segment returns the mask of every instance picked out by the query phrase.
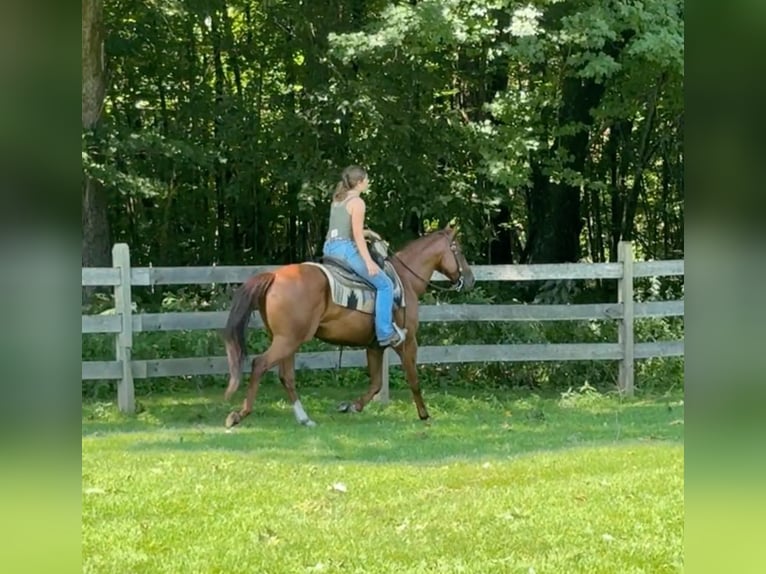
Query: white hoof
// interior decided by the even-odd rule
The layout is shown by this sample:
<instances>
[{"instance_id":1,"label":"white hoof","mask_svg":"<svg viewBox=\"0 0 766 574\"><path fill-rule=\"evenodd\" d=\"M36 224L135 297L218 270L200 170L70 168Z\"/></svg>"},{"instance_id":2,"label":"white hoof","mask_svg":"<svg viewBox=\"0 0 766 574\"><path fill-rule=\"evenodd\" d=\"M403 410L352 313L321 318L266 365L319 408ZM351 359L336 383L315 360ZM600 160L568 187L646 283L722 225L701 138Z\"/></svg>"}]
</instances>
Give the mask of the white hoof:
<instances>
[{"instance_id":1,"label":"white hoof","mask_svg":"<svg viewBox=\"0 0 766 574\"><path fill-rule=\"evenodd\" d=\"M317 426L315 422L309 418L302 405L299 399L293 404L293 408L295 417L299 424L306 426L312 427Z\"/></svg>"}]
</instances>

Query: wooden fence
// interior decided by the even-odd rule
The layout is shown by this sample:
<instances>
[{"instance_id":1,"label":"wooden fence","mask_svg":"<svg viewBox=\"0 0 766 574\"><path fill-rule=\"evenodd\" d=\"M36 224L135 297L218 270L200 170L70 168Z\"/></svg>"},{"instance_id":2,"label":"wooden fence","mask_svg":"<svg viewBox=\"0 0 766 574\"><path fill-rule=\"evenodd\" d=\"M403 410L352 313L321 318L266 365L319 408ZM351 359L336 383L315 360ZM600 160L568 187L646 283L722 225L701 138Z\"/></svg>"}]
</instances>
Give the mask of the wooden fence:
<instances>
[{"instance_id":1,"label":"wooden fence","mask_svg":"<svg viewBox=\"0 0 766 574\"><path fill-rule=\"evenodd\" d=\"M634 389L634 360L655 357L684 356L683 340L634 343L634 322L635 318L678 316L684 315L684 300L645 302L634 302L634 278L657 276L678 276L684 274L684 260L656 261L634 261L630 241L619 244L619 260L615 263L586 263L473 266L476 281L509 281L595 279L617 279L617 303L566 305L519 304L509 305L460 304L426 305L420 308L421 322L597 320L611 319L619 321L618 342L609 343L457 345L419 347L418 364L491 362L597 360L619 360L619 388L630 396ZM275 269L275 266L152 267L131 268L128 245L116 244L113 249L113 268L82 268L82 286L110 286L114 288L115 310L114 315L82 315L82 334L111 333L115 335L115 361L82 361L82 380L118 380L118 405L123 412L133 412L135 406L133 380L139 378L225 374L228 370L226 357L203 357L154 360L134 360L131 355L133 334L150 331L199 330L221 329L229 312L132 313L132 286L199 284L239 284L256 272ZM298 353L296 369L326 369L338 367L339 353L330 351ZM342 367L360 367L365 365L364 350L352 350L343 353ZM384 366L384 385L380 395L381 400L388 401L388 365L399 364L398 355L387 351ZM263 326L256 312L251 323L252 328ZM446 279L437 273L433 280Z\"/></svg>"}]
</instances>

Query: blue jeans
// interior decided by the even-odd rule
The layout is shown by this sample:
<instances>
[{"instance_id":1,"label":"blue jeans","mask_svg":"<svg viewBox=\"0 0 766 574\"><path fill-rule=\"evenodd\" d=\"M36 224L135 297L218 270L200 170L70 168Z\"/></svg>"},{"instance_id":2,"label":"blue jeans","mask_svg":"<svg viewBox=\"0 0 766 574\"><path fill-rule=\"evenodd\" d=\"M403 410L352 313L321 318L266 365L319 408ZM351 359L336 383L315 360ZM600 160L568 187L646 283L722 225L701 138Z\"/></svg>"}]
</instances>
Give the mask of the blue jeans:
<instances>
[{"instance_id":1,"label":"blue jeans","mask_svg":"<svg viewBox=\"0 0 766 574\"><path fill-rule=\"evenodd\" d=\"M354 242L347 239L338 239L325 242L323 249L323 254L343 261L359 275L374 285L376 289L375 312L374 318L377 341L384 341L394 335L392 311L393 307L393 284L390 278L381 270L373 277L368 273L366 265Z\"/></svg>"}]
</instances>

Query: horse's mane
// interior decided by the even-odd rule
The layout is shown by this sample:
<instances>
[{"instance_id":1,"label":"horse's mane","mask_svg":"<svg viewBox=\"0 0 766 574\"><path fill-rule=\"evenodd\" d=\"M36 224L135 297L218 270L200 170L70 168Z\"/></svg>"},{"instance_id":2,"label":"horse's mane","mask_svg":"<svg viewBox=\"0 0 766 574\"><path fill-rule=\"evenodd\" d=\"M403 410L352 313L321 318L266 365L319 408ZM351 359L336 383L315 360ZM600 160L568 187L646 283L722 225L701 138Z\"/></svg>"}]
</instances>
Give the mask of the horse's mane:
<instances>
[{"instance_id":1,"label":"horse's mane","mask_svg":"<svg viewBox=\"0 0 766 574\"><path fill-rule=\"evenodd\" d=\"M446 229L439 229L439 230L423 235L408 242L396 253L399 254L403 254L417 247L418 250L422 250L426 245L430 245L436 238L447 237L450 231Z\"/></svg>"}]
</instances>

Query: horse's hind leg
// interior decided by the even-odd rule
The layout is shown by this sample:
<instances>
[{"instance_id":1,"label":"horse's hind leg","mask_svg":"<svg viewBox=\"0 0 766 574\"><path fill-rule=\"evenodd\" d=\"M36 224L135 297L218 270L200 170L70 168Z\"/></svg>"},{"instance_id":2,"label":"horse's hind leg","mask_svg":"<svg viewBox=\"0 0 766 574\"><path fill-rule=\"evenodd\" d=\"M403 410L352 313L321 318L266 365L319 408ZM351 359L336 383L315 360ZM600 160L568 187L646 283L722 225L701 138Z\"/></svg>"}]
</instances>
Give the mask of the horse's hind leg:
<instances>
[{"instance_id":1,"label":"horse's hind leg","mask_svg":"<svg viewBox=\"0 0 766 574\"><path fill-rule=\"evenodd\" d=\"M285 390L292 405L295 417L299 424L312 427L317 425L307 414L304 409L296 391L295 384L295 368L294 364L295 356L293 354L279 362L279 378Z\"/></svg>"},{"instance_id":2,"label":"horse's hind leg","mask_svg":"<svg viewBox=\"0 0 766 574\"><path fill-rule=\"evenodd\" d=\"M242 409L239 412L233 411L229 414L226 420L225 426L229 428L239 423L252 412L253 406L263 374L285 358L292 356L295 352L298 346L296 342L286 337L275 335L269 347L263 354L259 355L253 359L251 375L246 397L243 403Z\"/></svg>"}]
</instances>

